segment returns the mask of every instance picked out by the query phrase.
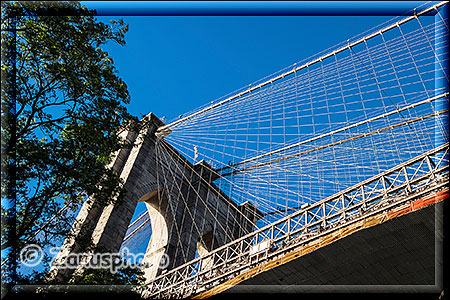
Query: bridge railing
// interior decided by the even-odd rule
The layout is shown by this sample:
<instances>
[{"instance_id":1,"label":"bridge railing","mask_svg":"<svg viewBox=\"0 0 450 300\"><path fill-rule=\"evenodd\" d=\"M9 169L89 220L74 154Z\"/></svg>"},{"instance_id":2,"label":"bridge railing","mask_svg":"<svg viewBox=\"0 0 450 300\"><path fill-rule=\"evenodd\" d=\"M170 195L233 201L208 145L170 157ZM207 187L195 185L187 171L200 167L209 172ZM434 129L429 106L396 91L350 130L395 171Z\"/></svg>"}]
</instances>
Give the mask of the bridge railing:
<instances>
[{"instance_id":1,"label":"bridge railing","mask_svg":"<svg viewBox=\"0 0 450 300\"><path fill-rule=\"evenodd\" d=\"M201 292L216 285L257 264L262 261L305 244L321 235L377 213L391 209L404 203L444 188L448 183L449 144L447 143L380 174L368 179L316 203L303 208L269 225L236 240L213 251L208 254L169 271L157 277L145 287L144 296L153 298L184 297Z\"/></svg>"}]
</instances>

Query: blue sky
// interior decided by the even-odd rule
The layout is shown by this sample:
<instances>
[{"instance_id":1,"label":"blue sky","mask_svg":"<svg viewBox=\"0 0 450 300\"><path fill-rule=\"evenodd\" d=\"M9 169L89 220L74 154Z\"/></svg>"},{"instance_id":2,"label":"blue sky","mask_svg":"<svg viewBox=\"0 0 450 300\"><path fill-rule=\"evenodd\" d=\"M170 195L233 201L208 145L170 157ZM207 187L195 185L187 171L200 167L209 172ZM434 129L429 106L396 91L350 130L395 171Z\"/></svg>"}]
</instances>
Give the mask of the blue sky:
<instances>
[{"instance_id":1,"label":"blue sky","mask_svg":"<svg viewBox=\"0 0 450 300\"><path fill-rule=\"evenodd\" d=\"M340 17L336 16L235 16L231 17L185 16L155 16L141 17L129 16L122 19L129 25L125 47L110 42L105 48L113 58L120 75L128 85L131 96L130 112L136 115L152 112L159 117L165 116L169 120L227 94L330 47L384 22L393 17L357 16ZM107 22L114 17L98 17L100 21Z\"/></svg>"},{"instance_id":2,"label":"blue sky","mask_svg":"<svg viewBox=\"0 0 450 300\"><path fill-rule=\"evenodd\" d=\"M129 26L125 47L112 42L104 47L113 58L120 75L126 82L131 95L130 112L136 115L152 112L160 118L164 116L169 120L245 86L286 67L373 28L393 18L393 14L409 10L425 2L410 1L376 2L345 2L273 2L241 2L230 5L230 7L245 7L248 11L269 10L271 6L290 7L313 15L318 12L331 15L346 12L351 16L120 16L121 11L124 15L135 14L143 14L157 6L170 12L173 7L181 7L181 12L197 6L208 8L212 12L217 3L173 2L93 2L81 2L91 9L96 9L99 14L119 14L115 16L98 16L99 21L108 22L112 19L122 18ZM354 16L359 11L368 14L384 13L386 16Z\"/></svg>"},{"instance_id":3,"label":"blue sky","mask_svg":"<svg viewBox=\"0 0 450 300\"><path fill-rule=\"evenodd\" d=\"M97 18L104 23L114 18L122 18L129 26L125 47L112 43L107 44L105 48L112 57L120 75L127 84L131 97L129 111L135 115L146 114L152 112L160 118L164 116L170 121L187 112L212 101L293 64L303 60L349 39L393 18L393 16L200 16L106 16ZM138 205L133 220L145 210L145 205ZM96 8L95 3L86 3L88 8ZM144 251L146 246L144 242L140 250Z\"/></svg>"},{"instance_id":4,"label":"blue sky","mask_svg":"<svg viewBox=\"0 0 450 300\"><path fill-rule=\"evenodd\" d=\"M123 47L114 43L107 44L106 49L113 58L120 75L128 86L131 97L129 111L135 115L145 114L152 112L161 119L164 115L168 122L180 115L214 100L295 63L333 46L392 18L393 17L357 16L348 17L330 16L248 16L219 17L199 16L166 17L162 16L132 17L122 17L129 26L129 31L126 35L127 44ZM145 205L138 205L134 218L145 210ZM98 17L101 21L108 22L112 17Z\"/></svg>"},{"instance_id":5,"label":"blue sky","mask_svg":"<svg viewBox=\"0 0 450 300\"><path fill-rule=\"evenodd\" d=\"M293 64L303 60L373 28L393 18L393 16L122 16L99 16L98 21L107 22L112 19L122 18L129 26L125 47L111 42L104 47L113 59L120 76L127 84L131 97L131 102L128 106L130 112L135 115L153 113L160 118L164 116L169 120L212 101ZM93 2L81 2L89 8L96 8L99 3ZM139 214L146 208L141 204L135 215Z\"/></svg>"}]
</instances>

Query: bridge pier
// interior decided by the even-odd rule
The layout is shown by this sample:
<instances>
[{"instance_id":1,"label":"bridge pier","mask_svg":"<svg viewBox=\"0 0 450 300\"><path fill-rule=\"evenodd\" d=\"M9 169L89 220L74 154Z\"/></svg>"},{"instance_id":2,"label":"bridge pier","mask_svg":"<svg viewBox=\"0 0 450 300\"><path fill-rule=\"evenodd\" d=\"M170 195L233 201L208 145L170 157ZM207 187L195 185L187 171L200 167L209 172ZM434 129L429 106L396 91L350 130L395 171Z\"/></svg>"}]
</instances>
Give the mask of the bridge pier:
<instances>
[{"instance_id":1,"label":"bridge pier","mask_svg":"<svg viewBox=\"0 0 450 300\"><path fill-rule=\"evenodd\" d=\"M139 144L131 149L122 149L115 157L112 167L123 178L126 195L122 202L102 207L93 199L88 199L83 205L77 217L70 236L64 243L57 256L50 272L49 278L61 278L71 275L75 270L62 267L71 254L83 253L83 263L89 262L93 253L102 252L118 253L138 202L144 202L148 211L152 228L152 236L147 248L143 262L148 266L144 271L147 282L166 270L170 270L193 259L197 251L202 256L208 252L252 231L257 220L261 215L251 203L237 205L212 182L220 176L204 161L193 165L165 141L155 135L158 128L164 125L154 114L148 114L152 125L144 132L138 134L133 132L125 133L127 139Z\"/></svg>"}]
</instances>

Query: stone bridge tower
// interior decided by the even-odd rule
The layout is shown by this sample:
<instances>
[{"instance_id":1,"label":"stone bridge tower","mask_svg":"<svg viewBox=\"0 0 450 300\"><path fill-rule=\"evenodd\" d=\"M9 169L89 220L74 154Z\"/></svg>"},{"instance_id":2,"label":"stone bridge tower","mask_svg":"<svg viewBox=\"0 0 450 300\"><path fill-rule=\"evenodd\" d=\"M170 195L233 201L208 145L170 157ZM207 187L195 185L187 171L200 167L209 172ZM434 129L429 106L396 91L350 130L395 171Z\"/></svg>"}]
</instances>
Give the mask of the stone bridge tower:
<instances>
[{"instance_id":1,"label":"stone bridge tower","mask_svg":"<svg viewBox=\"0 0 450 300\"><path fill-rule=\"evenodd\" d=\"M152 125L142 133L128 132L123 134L128 140L139 144L131 149L122 149L115 156L111 167L122 177L127 192L123 203L102 207L89 199L84 203L73 226L71 238L67 238L56 258L50 273L51 278L73 274L73 269L56 268L72 253L86 253L82 240L88 237L96 249L102 249L112 253L119 252L128 227L138 202L145 202L149 213L152 230L152 236L147 248L144 260L148 265L144 272L148 282L166 269L169 270L195 258L196 251L201 257L212 250L252 231L256 222L261 214L253 205L247 202L239 206L212 182L220 176L203 160L193 165L165 141L156 134L158 128L165 125L150 112L149 117ZM157 155L170 156L170 163L158 163ZM163 257L168 259L164 267L160 268L160 262ZM91 256L87 255L84 261L89 261ZM157 146L164 142L164 147Z\"/></svg>"}]
</instances>

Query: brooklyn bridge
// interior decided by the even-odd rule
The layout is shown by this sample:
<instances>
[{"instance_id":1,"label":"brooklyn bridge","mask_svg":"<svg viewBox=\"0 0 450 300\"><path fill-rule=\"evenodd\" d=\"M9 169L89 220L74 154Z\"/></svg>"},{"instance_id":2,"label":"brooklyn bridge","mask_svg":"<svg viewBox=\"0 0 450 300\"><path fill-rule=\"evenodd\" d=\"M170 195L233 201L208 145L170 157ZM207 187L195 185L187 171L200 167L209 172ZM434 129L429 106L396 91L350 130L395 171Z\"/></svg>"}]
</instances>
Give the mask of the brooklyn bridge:
<instances>
[{"instance_id":1,"label":"brooklyn bridge","mask_svg":"<svg viewBox=\"0 0 450 300\"><path fill-rule=\"evenodd\" d=\"M132 252L146 251L143 260L146 282L141 292L144 298L204 298L225 292L254 291L312 291L319 285L356 291L359 285L371 286L434 287L442 287L442 275L443 201L448 198L448 171L449 153L448 110L449 84L448 61L448 3L441 2L416 11L363 36L345 41L332 49L281 70L237 91L164 123L153 114L145 116L153 124L144 132L126 132L122 136L140 146L116 152L111 166L124 180L127 193L123 203L100 208L87 202L82 207L77 218L80 227L73 228L74 235L91 230L94 245L106 247L117 252L126 247ZM56 261L61 261L77 249L77 238L72 238L65 241ZM145 210L138 214L136 208L144 206ZM66 274L71 270L59 269Z\"/></svg>"}]
</instances>

